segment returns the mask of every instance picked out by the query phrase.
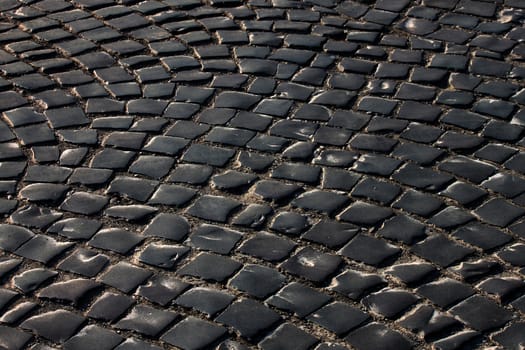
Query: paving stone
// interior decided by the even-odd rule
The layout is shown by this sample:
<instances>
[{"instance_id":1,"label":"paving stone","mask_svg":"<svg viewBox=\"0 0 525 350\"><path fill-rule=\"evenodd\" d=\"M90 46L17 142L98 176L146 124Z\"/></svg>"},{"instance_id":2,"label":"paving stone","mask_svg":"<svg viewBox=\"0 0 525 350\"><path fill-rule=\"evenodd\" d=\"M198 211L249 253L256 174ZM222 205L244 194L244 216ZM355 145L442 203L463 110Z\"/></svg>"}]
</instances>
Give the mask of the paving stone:
<instances>
[{"instance_id":1,"label":"paving stone","mask_svg":"<svg viewBox=\"0 0 525 350\"><path fill-rule=\"evenodd\" d=\"M24 321L21 325L22 328L29 329L33 331L40 336L41 336L54 342L63 342L73 335L74 335L76 331L85 320L82 316L76 314L65 310L54 310L56 311L51 311L34 316Z\"/></svg>"},{"instance_id":2,"label":"paving stone","mask_svg":"<svg viewBox=\"0 0 525 350\"><path fill-rule=\"evenodd\" d=\"M359 232L359 228L350 224L341 223L336 221L324 219L319 222L301 236L304 239L319 243L332 248L336 248L341 246L347 242Z\"/></svg>"},{"instance_id":3,"label":"paving stone","mask_svg":"<svg viewBox=\"0 0 525 350\"><path fill-rule=\"evenodd\" d=\"M429 299L434 303L441 307L447 307L460 301L474 294L474 290L468 285L449 278L445 278L440 280L423 285L416 290L418 294L422 295Z\"/></svg>"},{"instance_id":4,"label":"paving stone","mask_svg":"<svg viewBox=\"0 0 525 350\"><path fill-rule=\"evenodd\" d=\"M212 343L227 332L225 328L210 322L206 321L191 316L180 322L173 328L163 335L161 339L169 343L180 348L189 350L202 348Z\"/></svg>"},{"instance_id":5,"label":"paving stone","mask_svg":"<svg viewBox=\"0 0 525 350\"><path fill-rule=\"evenodd\" d=\"M354 224L361 225L372 226L384 220L392 215L392 210L389 208L384 208L376 205L361 201L357 201L352 203L349 207L338 216L340 220L349 222Z\"/></svg>"},{"instance_id":6,"label":"paving stone","mask_svg":"<svg viewBox=\"0 0 525 350\"><path fill-rule=\"evenodd\" d=\"M220 282L231 276L241 267L240 263L230 258L214 254L206 253L200 253L196 258L180 269L178 270L178 274L192 276L207 280ZM210 268L211 266L215 266L215 268Z\"/></svg>"},{"instance_id":7,"label":"paving stone","mask_svg":"<svg viewBox=\"0 0 525 350\"><path fill-rule=\"evenodd\" d=\"M251 204L232 220L232 224L235 225L253 228L261 227L264 223L267 217L272 214L273 210L270 206L262 204Z\"/></svg>"},{"instance_id":8,"label":"paving stone","mask_svg":"<svg viewBox=\"0 0 525 350\"><path fill-rule=\"evenodd\" d=\"M498 253L498 257L499 257L505 261L508 262L513 265L519 266L523 266L525 265L525 261L523 261L522 257L522 253L525 249L525 245L521 243L516 243L510 246L509 246Z\"/></svg>"},{"instance_id":9,"label":"paving stone","mask_svg":"<svg viewBox=\"0 0 525 350\"><path fill-rule=\"evenodd\" d=\"M474 161L466 157L459 156L445 161L440 164L439 169L442 170L453 173L453 174L458 176L463 177L475 183L479 183L487 178L495 172L495 168L488 164L481 162Z\"/></svg>"},{"instance_id":10,"label":"paving stone","mask_svg":"<svg viewBox=\"0 0 525 350\"><path fill-rule=\"evenodd\" d=\"M410 164L406 164L393 174L394 179L404 184L416 187L416 188L430 190L436 190L442 187L453 179L453 177L449 175L429 169Z\"/></svg>"},{"instance_id":11,"label":"paving stone","mask_svg":"<svg viewBox=\"0 0 525 350\"><path fill-rule=\"evenodd\" d=\"M158 184L157 181L141 179L132 177L124 176L117 176L110 184L110 185L106 192L109 194L116 193L122 196L137 200L143 202L147 200L151 195Z\"/></svg>"},{"instance_id":12,"label":"paving stone","mask_svg":"<svg viewBox=\"0 0 525 350\"><path fill-rule=\"evenodd\" d=\"M441 266L446 267L462 259L475 251L471 248L465 247L454 242L441 235L434 235L417 244L412 248L413 252Z\"/></svg>"},{"instance_id":13,"label":"paving stone","mask_svg":"<svg viewBox=\"0 0 525 350\"><path fill-rule=\"evenodd\" d=\"M7 289L2 289L0 290L1 300L1 307L3 308L11 302L17 295L18 297L18 293L15 292Z\"/></svg>"},{"instance_id":14,"label":"paving stone","mask_svg":"<svg viewBox=\"0 0 525 350\"><path fill-rule=\"evenodd\" d=\"M237 242L241 239L242 235L240 232L235 231L223 228L218 226L205 224L201 226L191 234L188 241L189 245L201 250L209 250L221 254L229 254Z\"/></svg>"},{"instance_id":15,"label":"paving stone","mask_svg":"<svg viewBox=\"0 0 525 350\"><path fill-rule=\"evenodd\" d=\"M503 245L510 241L512 237L510 237L501 231L492 227L488 225L478 224L470 224L460 228L453 233L454 236L475 246L477 246L485 250L489 250Z\"/></svg>"},{"instance_id":16,"label":"paving stone","mask_svg":"<svg viewBox=\"0 0 525 350\"><path fill-rule=\"evenodd\" d=\"M192 308L212 316L223 310L235 299L234 296L226 292L204 287L194 287L183 294L176 299L175 303L182 306Z\"/></svg>"},{"instance_id":17,"label":"paving stone","mask_svg":"<svg viewBox=\"0 0 525 350\"><path fill-rule=\"evenodd\" d=\"M137 221L141 220L157 211L157 209L153 207L144 205L123 205L121 206L113 206L106 209L104 213L107 216L124 219L128 221Z\"/></svg>"},{"instance_id":18,"label":"paving stone","mask_svg":"<svg viewBox=\"0 0 525 350\"><path fill-rule=\"evenodd\" d=\"M28 314L34 311L38 308L37 304L32 302L22 302L11 308L9 311L5 312L1 319L3 324L11 325L17 322L23 318ZM11 337L6 337L7 340ZM9 331L6 332L9 333Z\"/></svg>"},{"instance_id":19,"label":"paving stone","mask_svg":"<svg viewBox=\"0 0 525 350\"><path fill-rule=\"evenodd\" d=\"M429 222L437 226L445 229L449 229L454 228L472 221L475 217L467 211L454 206L448 206L435 215Z\"/></svg>"},{"instance_id":20,"label":"paving stone","mask_svg":"<svg viewBox=\"0 0 525 350\"><path fill-rule=\"evenodd\" d=\"M360 182L356 185L352 191L352 197L363 197L377 201L381 203L387 204L391 202L401 191L399 187L393 184L383 181L376 180L372 178L365 178Z\"/></svg>"},{"instance_id":21,"label":"paving stone","mask_svg":"<svg viewBox=\"0 0 525 350\"><path fill-rule=\"evenodd\" d=\"M124 338L114 332L101 328L97 326L86 326L76 335L68 340L64 345L64 349L90 349L95 346L99 347L102 349L111 349L113 348L124 340Z\"/></svg>"},{"instance_id":22,"label":"paving stone","mask_svg":"<svg viewBox=\"0 0 525 350\"><path fill-rule=\"evenodd\" d=\"M270 295L279 289L283 285L286 280L285 276L272 269L263 266L255 265L251 265L247 264L229 281L229 286L240 290L258 298L264 298Z\"/></svg>"},{"instance_id":23,"label":"paving stone","mask_svg":"<svg viewBox=\"0 0 525 350\"><path fill-rule=\"evenodd\" d=\"M0 99L2 107L2 111L8 110L25 105L27 102L24 98L17 93L13 91L6 91L8 92L4 92L0 93Z\"/></svg>"},{"instance_id":24,"label":"paving stone","mask_svg":"<svg viewBox=\"0 0 525 350\"><path fill-rule=\"evenodd\" d=\"M33 108L27 107L22 107L3 112L3 116L11 127L16 127L45 121L43 114L36 112Z\"/></svg>"},{"instance_id":25,"label":"paving stone","mask_svg":"<svg viewBox=\"0 0 525 350\"><path fill-rule=\"evenodd\" d=\"M98 168L119 169L126 168L130 162L132 157L134 156L134 152L130 151L125 151L108 148L103 150L95 155L91 162L90 166L94 168Z\"/></svg>"},{"instance_id":26,"label":"paving stone","mask_svg":"<svg viewBox=\"0 0 525 350\"><path fill-rule=\"evenodd\" d=\"M385 289L369 295L362 300L362 303L374 313L393 319L394 318L412 305L417 302L418 298L412 294L402 290L386 288Z\"/></svg>"},{"instance_id":27,"label":"paving stone","mask_svg":"<svg viewBox=\"0 0 525 350\"><path fill-rule=\"evenodd\" d=\"M360 150L382 152L389 152L396 145L397 141L387 137L363 134L359 134L351 140L350 145L354 148Z\"/></svg>"},{"instance_id":28,"label":"paving stone","mask_svg":"<svg viewBox=\"0 0 525 350\"><path fill-rule=\"evenodd\" d=\"M138 305L132 309L130 313L115 324L115 327L122 329L135 331L136 332L150 336L156 336L179 316L174 312L159 310L148 306Z\"/></svg>"},{"instance_id":29,"label":"paving stone","mask_svg":"<svg viewBox=\"0 0 525 350\"><path fill-rule=\"evenodd\" d=\"M0 239L0 247L4 250L13 252L24 243L26 242L35 236L33 232L25 228L19 226L6 224L0 224L0 231L2 234L2 239Z\"/></svg>"},{"instance_id":30,"label":"paving stone","mask_svg":"<svg viewBox=\"0 0 525 350\"><path fill-rule=\"evenodd\" d=\"M329 287L330 289L335 291L354 300L358 299L367 292L381 287L385 285L386 281L378 275L374 274L369 274L351 270L347 270L340 274L333 279Z\"/></svg>"},{"instance_id":31,"label":"paving stone","mask_svg":"<svg viewBox=\"0 0 525 350\"><path fill-rule=\"evenodd\" d=\"M378 175L385 176L391 175L392 173L401 163L399 160L379 155L363 155L357 159L352 168L352 169L362 173Z\"/></svg>"},{"instance_id":32,"label":"paving stone","mask_svg":"<svg viewBox=\"0 0 525 350\"><path fill-rule=\"evenodd\" d=\"M443 206L443 202L440 200L430 195L417 191L411 190L407 190L398 200L394 202L392 206L395 208L400 208L410 213L418 215L425 217L429 217Z\"/></svg>"},{"instance_id":33,"label":"paving stone","mask_svg":"<svg viewBox=\"0 0 525 350\"><path fill-rule=\"evenodd\" d=\"M38 124L16 128L14 131L18 139L20 139L21 143L26 146L47 142L51 142L55 140L55 136L51 129L47 125L42 123L43 124Z\"/></svg>"},{"instance_id":34,"label":"paving stone","mask_svg":"<svg viewBox=\"0 0 525 350\"><path fill-rule=\"evenodd\" d=\"M41 290L38 294L38 298L48 299L58 301L65 301L70 303L77 304L81 298L83 298L85 294L98 287L100 285L96 282L91 280L78 278L80 279L72 279L65 282L58 282L52 285L46 287Z\"/></svg>"},{"instance_id":35,"label":"paving stone","mask_svg":"<svg viewBox=\"0 0 525 350\"><path fill-rule=\"evenodd\" d=\"M268 261L278 261L286 258L296 245L294 242L288 239L265 232L258 232L255 236L245 241L239 248L240 252L253 256L261 258Z\"/></svg>"},{"instance_id":36,"label":"paving stone","mask_svg":"<svg viewBox=\"0 0 525 350\"><path fill-rule=\"evenodd\" d=\"M250 299L241 299L231 305L221 314L216 318L216 322L222 323L232 327L244 337L249 339L254 337L262 331L270 327L282 319L277 313L263 305Z\"/></svg>"},{"instance_id":37,"label":"paving stone","mask_svg":"<svg viewBox=\"0 0 525 350\"><path fill-rule=\"evenodd\" d=\"M125 295L108 292L106 292L96 300L90 308L87 314L89 317L106 321L114 321L126 311L134 302L132 298Z\"/></svg>"},{"instance_id":38,"label":"paving stone","mask_svg":"<svg viewBox=\"0 0 525 350\"><path fill-rule=\"evenodd\" d=\"M128 252L145 238L133 232L128 231L124 229L118 228L107 228L99 231L93 237L88 244L93 247L109 250L122 254L126 254Z\"/></svg>"},{"instance_id":39,"label":"paving stone","mask_svg":"<svg viewBox=\"0 0 525 350\"><path fill-rule=\"evenodd\" d=\"M60 207L63 210L86 215L94 214L100 211L103 207L107 205L109 199L104 196L97 195L85 192L75 192L64 201Z\"/></svg>"},{"instance_id":40,"label":"paving stone","mask_svg":"<svg viewBox=\"0 0 525 350\"><path fill-rule=\"evenodd\" d=\"M394 265L387 270L388 273L408 285L414 284L419 282L425 278L435 273L436 270L431 264L422 262L414 262L412 263L405 263Z\"/></svg>"},{"instance_id":41,"label":"paving stone","mask_svg":"<svg viewBox=\"0 0 525 350\"><path fill-rule=\"evenodd\" d=\"M129 170L134 173L145 175L157 179L164 177L170 170L174 162L172 158L168 157L158 156L148 156L139 156L135 162L130 166Z\"/></svg>"},{"instance_id":42,"label":"paving stone","mask_svg":"<svg viewBox=\"0 0 525 350\"><path fill-rule=\"evenodd\" d=\"M187 212L192 216L208 220L219 222L226 222L228 217L231 212L240 206L239 202L235 200L220 196L214 196L206 195L201 197L189 208Z\"/></svg>"},{"instance_id":43,"label":"paving stone","mask_svg":"<svg viewBox=\"0 0 525 350\"><path fill-rule=\"evenodd\" d=\"M474 214L481 218L484 221L497 226L504 227L519 217L523 215L522 208L517 207L501 198L495 198L490 200L484 204L474 211Z\"/></svg>"},{"instance_id":44,"label":"paving stone","mask_svg":"<svg viewBox=\"0 0 525 350\"><path fill-rule=\"evenodd\" d=\"M439 193L442 194L457 201L461 204L466 205L479 199L483 197L487 194L484 190L470 184L458 181L452 184L444 190Z\"/></svg>"},{"instance_id":45,"label":"paving stone","mask_svg":"<svg viewBox=\"0 0 525 350\"><path fill-rule=\"evenodd\" d=\"M14 253L21 256L46 264L55 257L60 254L67 249L72 246L73 243L56 241L56 240L50 237L43 235L36 235L20 246Z\"/></svg>"},{"instance_id":46,"label":"paving stone","mask_svg":"<svg viewBox=\"0 0 525 350\"><path fill-rule=\"evenodd\" d=\"M380 116L376 116L371 119L369 124L366 129L367 131L372 132L381 132L396 131L398 132L403 130L407 126L408 122L401 120L395 120Z\"/></svg>"},{"instance_id":47,"label":"paving stone","mask_svg":"<svg viewBox=\"0 0 525 350\"><path fill-rule=\"evenodd\" d=\"M293 212L282 212L277 215L273 221L270 227L272 230L288 235L294 236L299 234L305 230L309 226L307 217L297 213Z\"/></svg>"},{"instance_id":48,"label":"paving stone","mask_svg":"<svg viewBox=\"0 0 525 350\"><path fill-rule=\"evenodd\" d=\"M135 338L128 338L122 343L114 349L123 350L157 350L162 349L156 345L152 345L141 340L139 340Z\"/></svg>"},{"instance_id":49,"label":"paving stone","mask_svg":"<svg viewBox=\"0 0 525 350\"><path fill-rule=\"evenodd\" d=\"M398 349L412 349L413 347L412 342L396 331L390 329L381 323L373 322L353 332L348 336L346 338L347 341L359 350L364 349L384 348L392 346Z\"/></svg>"},{"instance_id":50,"label":"paving stone","mask_svg":"<svg viewBox=\"0 0 525 350\"><path fill-rule=\"evenodd\" d=\"M500 268L500 264L496 262L480 259L475 261L469 262L463 262L458 266L450 269L454 272L459 275L465 280L469 281L479 279L485 275L490 274L496 271Z\"/></svg>"},{"instance_id":51,"label":"paving stone","mask_svg":"<svg viewBox=\"0 0 525 350\"><path fill-rule=\"evenodd\" d=\"M331 298L327 295L319 292L305 285L296 282L292 282L284 287L277 293L268 299L267 302L271 305L283 310L295 313L297 316L302 318L314 311L331 300Z\"/></svg>"},{"instance_id":52,"label":"paving stone","mask_svg":"<svg viewBox=\"0 0 525 350\"><path fill-rule=\"evenodd\" d=\"M343 350L348 349L344 346L339 344L337 344L330 342L325 342L327 343L322 343L318 345L315 349L318 350Z\"/></svg>"},{"instance_id":53,"label":"paving stone","mask_svg":"<svg viewBox=\"0 0 525 350\"><path fill-rule=\"evenodd\" d=\"M436 348L445 350L446 349L456 349L466 344L474 338L479 336L480 332L469 330L461 331L435 342L434 344Z\"/></svg>"},{"instance_id":54,"label":"paving stone","mask_svg":"<svg viewBox=\"0 0 525 350\"><path fill-rule=\"evenodd\" d=\"M43 228L48 226L62 217L62 214L56 211L47 208L43 208L33 205L29 205L27 206L19 207L15 212L11 214L11 220L13 223L28 227Z\"/></svg>"},{"instance_id":55,"label":"paving stone","mask_svg":"<svg viewBox=\"0 0 525 350\"><path fill-rule=\"evenodd\" d=\"M497 297L499 301L506 301L514 293L523 288L523 283L519 278L509 277L496 277L487 279L477 285L480 289L484 291L490 295Z\"/></svg>"},{"instance_id":56,"label":"paving stone","mask_svg":"<svg viewBox=\"0 0 525 350\"><path fill-rule=\"evenodd\" d=\"M160 213L148 224L143 232L144 236L153 236L165 238L170 240L181 241L189 232L190 226L187 220L179 215L166 213Z\"/></svg>"},{"instance_id":57,"label":"paving stone","mask_svg":"<svg viewBox=\"0 0 525 350\"><path fill-rule=\"evenodd\" d=\"M358 309L349 305L338 302L333 302L333 303L326 305L309 316L308 319L337 334L340 335L344 334L360 325L369 319L369 315Z\"/></svg>"},{"instance_id":58,"label":"paving stone","mask_svg":"<svg viewBox=\"0 0 525 350\"><path fill-rule=\"evenodd\" d=\"M197 185L207 182L213 171L213 168L205 165L191 164L179 164L168 178L168 181L175 182L179 182Z\"/></svg>"},{"instance_id":59,"label":"paving stone","mask_svg":"<svg viewBox=\"0 0 525 350\"><path fill-rule=\"evenodd\" d=\"M21 261L22 260L16 259L12 259L6 258L0 260L0 275L2 278L11 272L20 265Z\"/></svg>"},{"instance_id":60,"label":"paving stone","mask_svg":"<svg viewBox=\"0 0 525 350\"><path fill-rule=\"evenodd\" d=\"M512 319L512 313L502 308L490 300L478 295L475 295L460 303L450 310L451 313L455 314L458 318L477 330L483 331L500 326ZM482 314L491 315L490 317L483 317Z\"/></svg>"},{"instance_id":61,"label":"paving stone","mask_svg":"<svg viewBox=\"0 0 525 350\"><path fill-rule=\"evenodd\" d=\"M105 185L113 173L113 171L109 169L104 169L82 168L76 168L70 178L68 182L72 184L81 184L87 186L92 186Z\"/></svg>"},{"instance_id":62,"label":"paving stone","mask_svg":"<svg viewBox=\"0 0 525 350\"><path fill-rule=\"evenodd\" d=\"M287 323L285 323L275 330L271 335L268 336L258 344L261 349L293 349L291 348L300 349L308 349L317 342L317 339L299 328Z\"/></svg>"},{"instance_id":63,"label":"paving stone","mask_svg":"<svg viewBox=\"0 0 525 350\"><path fill-rule=\"evenodd\" d=\"M33 291L39 288L39 286L48 280L56 276L57 272L49 270L42 268L37 268L28 270L18 275L13 278L13 285L24 293L28 293ZM13 292L9 292L11 299L14 295Z\"/></svg>"},{"instance_id":64,"label":"paving stone","mask_svg":"<svg viewBox=\"0 0 525 350\"><path fill-rule=\"evenodd\" d=\"M389 244L379 239L363 235L357 235L347 244L340 250L341 254L355 260L363 262L367 264L375 266L379 265L386 260L392 258L400 252L399 248L391 244Z\"/></svg>"},{"instance_id":65,"label":"paving stone","mask_svg":"<svg viewBox=\"0 0 525 350\"><path fill-rule=\"evenodd\" d=\"M151 243L139 254L138 260L146 264L155 266L163 268L172 268L189 252L189 248L184 246L153 243Z\"/></svg>"},{"instance_id":66,"label":"paving stone","mask_svg":"<svg viewBox=\"0 0 525 350\"><path fill-rule=\"evenodd\" d=\"M234 156L234 151L230 149L209 146L197 144L195 144L190 146L190 147L183 156L182 160L194 163L205 164L215 166L223 166Z\"/></svg>"},{"instance_id":67,"label":"paving stone","mask_svg":"<svg viewBox=\"0 0 525 350\"><path fill-rule=\"evenodd\" d=\"M493 338L495 340L501 345L510 349L514 349L519 348L520 344L523 344L524 340L523 339L523 324L522 322L516 323L507 328L506 330L495 335Z\"/></svg>"},{"instance_id":68,"label":"paving stone","mask_svg":"<svg viewBox=\"0 0 525 350\"><path fill-rule=\"evenodd\" d=\"M135 266L126 262L119 262L108 269L105 274L101 276L100 281L105 284L120 290L125 293L129 292L145 281L153 273L148 270L141 268Z\"/></svg>"},{"instance_id":69,"label":"paving stone","mask_svg":"<svg viewBox=\"0 0 525 350\"><path fill-rule=\"evenodd\" d=\"M428 306L422 306L403 318L400 323L403 327L408 328L415 332L422 332L425 338L435 333L457 325L460 323L450 316L435 310Z\"/></svg>"},{"instance_id":70,"label":"paving stone","mask_svg":"<svg viewBox=\"0 0 525 350\"><path fill-rule=\"evenodd\" d=\"M59 264L57 266L58 269L68 271L82 275L88 277L93 277L97 275L108 263L109 259L106 255L97 253L93 251L82 248L79 248Z\"/></svg>"},{"instance_id":71,"label":"paving stone","mask_svg":"<svg viewBox=\"0 0 525 350\"><path fill-rule=\"evenodd\" d=\"M282 267L289 272L315 282L321 282L326 279L329 275L333 274L342 262L341 258L337 256L321 252L315 249L308 247L302 249L283 263Z\"/></svg>"},{"instance_id":72,"label":"paving stone","mask_svg":"<svg viewBox=\"0 0 525 350\"><path fill-rule=\"evenodd\" d=\"M190 286L189 284L171 276L158 275L151 279L147 284L140 286L137 290L136 294L145 298L154 303L164 306L168 304Z\"/></svg>"}]
</instances>

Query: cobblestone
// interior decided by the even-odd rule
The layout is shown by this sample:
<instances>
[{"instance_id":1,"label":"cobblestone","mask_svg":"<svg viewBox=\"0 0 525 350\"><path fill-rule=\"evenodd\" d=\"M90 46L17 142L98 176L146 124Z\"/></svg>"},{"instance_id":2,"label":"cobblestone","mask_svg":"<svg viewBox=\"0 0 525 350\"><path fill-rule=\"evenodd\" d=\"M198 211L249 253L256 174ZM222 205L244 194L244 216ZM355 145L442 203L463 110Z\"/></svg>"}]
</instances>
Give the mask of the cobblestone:
<instances>
[{"instance_id":1,"label":"cobblestone","mask_svg":"<svg viewBox=\"0 0 525 350\"><path fill-rule=\"evenodd\" d=\"M156 349L171 347L186 349L318 349L517 349L523 344L525 201L523 130L525 119L523 4L519 1L443 0L342 1L134 0L5 0L0 3L0 194L0 324L0 349Z\"/></svg>"}]
</instances>

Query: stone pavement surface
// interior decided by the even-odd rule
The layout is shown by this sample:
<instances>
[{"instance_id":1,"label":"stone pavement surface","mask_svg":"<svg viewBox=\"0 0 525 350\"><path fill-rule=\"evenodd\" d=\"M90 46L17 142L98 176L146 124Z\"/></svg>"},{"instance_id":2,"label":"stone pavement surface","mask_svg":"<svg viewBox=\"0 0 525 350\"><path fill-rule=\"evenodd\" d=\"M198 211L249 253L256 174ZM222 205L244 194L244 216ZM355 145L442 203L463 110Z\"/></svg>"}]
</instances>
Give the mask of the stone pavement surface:
<instances>
[{"instance_id":1,"label":"stone pavement surface","mask_svg":"<svg viewBox=\"0 0 525 350\"><path fill-rule=\"evenodd\" d=\"M525 0L389 0L367 1L307 0L0 0L0 208L0 349L130 350L147 349L293 350L522 349L525 344L525 127Z\"/></svg>"}]
</instances>

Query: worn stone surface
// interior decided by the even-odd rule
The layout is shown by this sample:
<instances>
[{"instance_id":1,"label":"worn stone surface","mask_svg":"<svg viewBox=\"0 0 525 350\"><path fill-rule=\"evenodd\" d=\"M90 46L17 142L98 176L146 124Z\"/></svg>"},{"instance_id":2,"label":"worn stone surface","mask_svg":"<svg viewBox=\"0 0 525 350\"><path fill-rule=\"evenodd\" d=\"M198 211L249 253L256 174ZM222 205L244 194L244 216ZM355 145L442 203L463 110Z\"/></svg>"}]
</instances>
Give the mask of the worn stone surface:
<instances>
[{"instance_id":1,"label":"worn stone surface","mask_svg":"<svg viewBox=\"0 0 525 350\"><path fill-rule=\"evenodd\" d=\"M0 0L0 335L0 348L13 349L257 349L269 350L522 348L525 301L525 90L522 82L525 75L525 6L520 0L314 0L310 1L212 0Z\"/></svg>"}]
</instances>

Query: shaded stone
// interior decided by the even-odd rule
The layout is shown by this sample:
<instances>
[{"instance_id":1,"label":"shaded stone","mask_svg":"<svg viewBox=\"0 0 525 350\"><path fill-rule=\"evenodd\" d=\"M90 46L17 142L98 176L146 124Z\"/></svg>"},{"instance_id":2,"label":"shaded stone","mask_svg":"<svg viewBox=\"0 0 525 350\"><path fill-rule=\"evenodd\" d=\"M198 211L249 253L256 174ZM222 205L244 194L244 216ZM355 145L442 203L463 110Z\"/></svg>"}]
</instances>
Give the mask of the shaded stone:
<instances>
[{"instance_id":1,"label":"shaded stone","mask_svg":"<svg viewBox=\"0 0 525 350\"><path fill-rule=\"evenodd\" d=\"M58 282L44 288L38 293L38 297L41 298L48 299L56 301L64 301L72 303L77 304L82 297L89 292L99 286L99 283L91 280L85 279L73 279L63 282Z\"/></svg>"},{"instance_id":2,"label":"shaded stone","mask_svg":"<svg viewBox=\"0 0 525 350\"><path fill-rule=\"evenodd\" d=\"M120 290L125 293L129 292L145 281L148 277L152 275L151 271L138 267L126 262L120 262L112 266L100 277L100 281L105 284Z\"/></svg>"},{"instance_id":3,"label":"shaded stone","mask_svg":"<svg viewBox=\"0 0 525 350\"><path fill-rule=\"evenodd\" d=\"M279 289L283 285L286 280L285 276L274 270L263 266L247 264L229 281L228 285L258 298L264 298L270 295Z\"/></svg>"},{"instance_id":4,"label":"shaded stone","mask_svg":"<svg viewBox=\"0 0 525 350\"><path fill-rule=\"evenodd\" d=\"M210 250L222 254L229 254L237 242L241 239L242 235L241 233L233 230L231 230L217 226L204 224L202 225L190 235L188 243L193 247L203 250Z\"/></svg>"},{"instance_id":5,"label":"shaded stone","mask_svg":"<svg viewBox=\"0 0 525 350\"><path fill-rule=\"evenodd\" d=\"M282 264L282 267L289 272L315 282L322 282L329 276L334 273L341 263L342 261L340 257L333 255L321 252L310 247L307 247L302 249Z\"/></svg>"},{"instance_id":6,"label":"shaded stone","mask_svg":"<svg viewBox=\"0 0 525 350\"><path fill-rule=\"evenodd\" d=\"M33 331L40 336L55 342L62 342L71 337L85 320L82 316L76 314L65 310L58 310L54 311L51 311L34 316L24 321L21 325L22 328L29 329Z\"/></svg>"},{"instance_id":7,"label":"shaded stone","mask_svg":"<svg viewBox=\"0 0 525 350\"><path fill-rule=\"evenodd\" d=\"M81 214L88 215L94 214L100 211L105 207L109 200L107 197L93 194L85 192L75 192L70 196L61 204L60 209L72 212Z\"/></svg>"},{"instance_id":8,"label":"shaded stone","mask_svg":"<svg viewBox=\"0 0 525 350\"><path fill-rule=\"evenodd\" d=\"M219 338L227 332L225 328L210 322L202 320L192 316L190 316L177 324L177 325L164 334L161 338L165 342L186 350L200 349L205 347Z\"/></svg>"},{"instance_id":9,"label":"shaded stone","mask_svg":"<svg viewBox=\"0 0 525 350\"><path fill-rule=\"evenodd\" d=\"M90 240L88 244L93 247L109 250L122 254L126 254L128 252L141 242L144 238L143 236L127 230L119 228L107 228L101 230Z\"/></svg>"},{"instance_id":10,"label":"shaded stone","mask_svg":"<svg viewBox=\"0 0 525 350\"><path fill-rule=\"evenodd\" d=\"M207 280L220 282L231 276L241 267L240 263L230 258L214 254L206 253L201 253L187 264L177 271L178 274L192 276Z\"/></svg>"},{"instance_id":11,"label":"shaded stone","mask_svg":"<svg viewBox=\"0 0 525 350\"><path fill-rule=\"evenodd\" d=\"M379 323L373 322L351 333L346 339L348 342L359 350L375 349L391 347L401 350L408 350L413 348L411 341L396 331L390 329L386 326Z\"/></svg>"},{"instance_id":12,"label":"shaded stone","mask_svg":"<svg viewBox=\"0 0 525 350\"><path fill-rule=\"evenodd\" d=\"M257 302L250 299L241 299L231 305L221 314L216 319L217 322L223 323L232 327L239 332L241 336L251 339L264 330L281 320L281 317L276 312Z\"/></svg>"},{"instance_id":13,"label":"shaded stone","mask_svg":"<svg viewBox=\"0 0 525 350\"><path fill-rule=\"evenodd\" d=\"M108 292L106 292L96 300L90 308L87 314L89 317L105 321L114 321L124 313L134 302L132 298L124 295Z\"/></svg>"},{"instance_id":14,"label":"shaded stone","mask_svg":"<svg viewBox=\"0 0 525 350\"><path fill-rule=\"evenodd\" d=\"M259 232L254 236L247 240L239 247L239 251L245 254L261 258L268 261L278 261L286 258L296 245L292 240L265 232Z\"/></svg>"},{"instance_id":15,"label":"shaded stone","mask_svg":"<svg viewBox=\"0 0 525 350\"><path fill-rule=\"evenodd\" d=\"M363 304L369 308L372 312L383 316L392 319L418 301L418 297L410 293L400 289L385 288L385 289L369 295L362 300Z\"/></svg>"},{"instance_id":16,"label":"shaded stone","mask_svg":"<svg viewBox=\"0 0 525 350\"><path fill-rule=\"evenodd\" d=\"M145 298L154 303L165 306L190 286L189 284L173 277L161 275L157 275L146 284L138 287L136 294Z\"/></svg>"},{"instance_id":17,"label":"shaded stone","mask_svg":"<svg viewBox=\"0 0 525 350\"><path fill-rule=\"evenodd\" d=\"M122 329L135 331L152 337L157 335L179 316L178 314L169 311L159 310L148 306L138 305L132 309L130 313L115 324L115 327Z\"/></svg>"},{"instance_id":18,"label":"shaded stone","mask_svg":"<svg viewBox=\"0 0 525 350\"><path fill-rule=\"evenodd\" d=\"M507 310L502 308L494 302L479 295L474 295L452 308L450 312L475 329L483 331L501 326L512 319L513 317L512 313Z\"/></svg>"},{"instance_id":19,"label":"shaded stone","mask_svg":"<svg viewBox=\"0 0 525 350\"><path fill-rule=\"evenodd\" d=\"M68 340L64 345L64 349L68 350L72 349L76 349L80 350L85 349L92 349L96 347L102 350L111 350L125 339L123 337L112 331L94 325L90 325L85 327L77 334Z\"/></svg>"},{"instance_id":20,"label":"shaded stone","mask_svg":"<svg viewBox=\"0 0 525 350\"><path fill-rule=\"evenodd\" d=\"M360 325L369 319L369 315L358 309L347 304L339 302L333 302L333 303L326 305L320 309L308 316L307 319L318 324L327 329L339 335L344 334Z\"/></svg>"},{"instance_id":21,"label":"shaded stone","mask_svg":"<svg viewBox=\"0 0 525 350\"><path fill-rule=\"evenodd\" d=\"M235 200L224 197L218 196L214 196L206 195L201 197L189 208L187 212L191 215L196 217L213 221L225 222L230 213L235 209L240 206L240 203Z\"/></svg>"},{"instance_id":22,"label":"shaded stone","mask_svg":"<svg viewBox=\"0 0 525 350\"><path fill-rule=\"evenodd\" d=\"M175 302L179 305L192 308L212 316L223 310L235 299L234 296L227 293L226 292L204 287L194 287L177 298Z\"/></svg>"}]
</instances>

